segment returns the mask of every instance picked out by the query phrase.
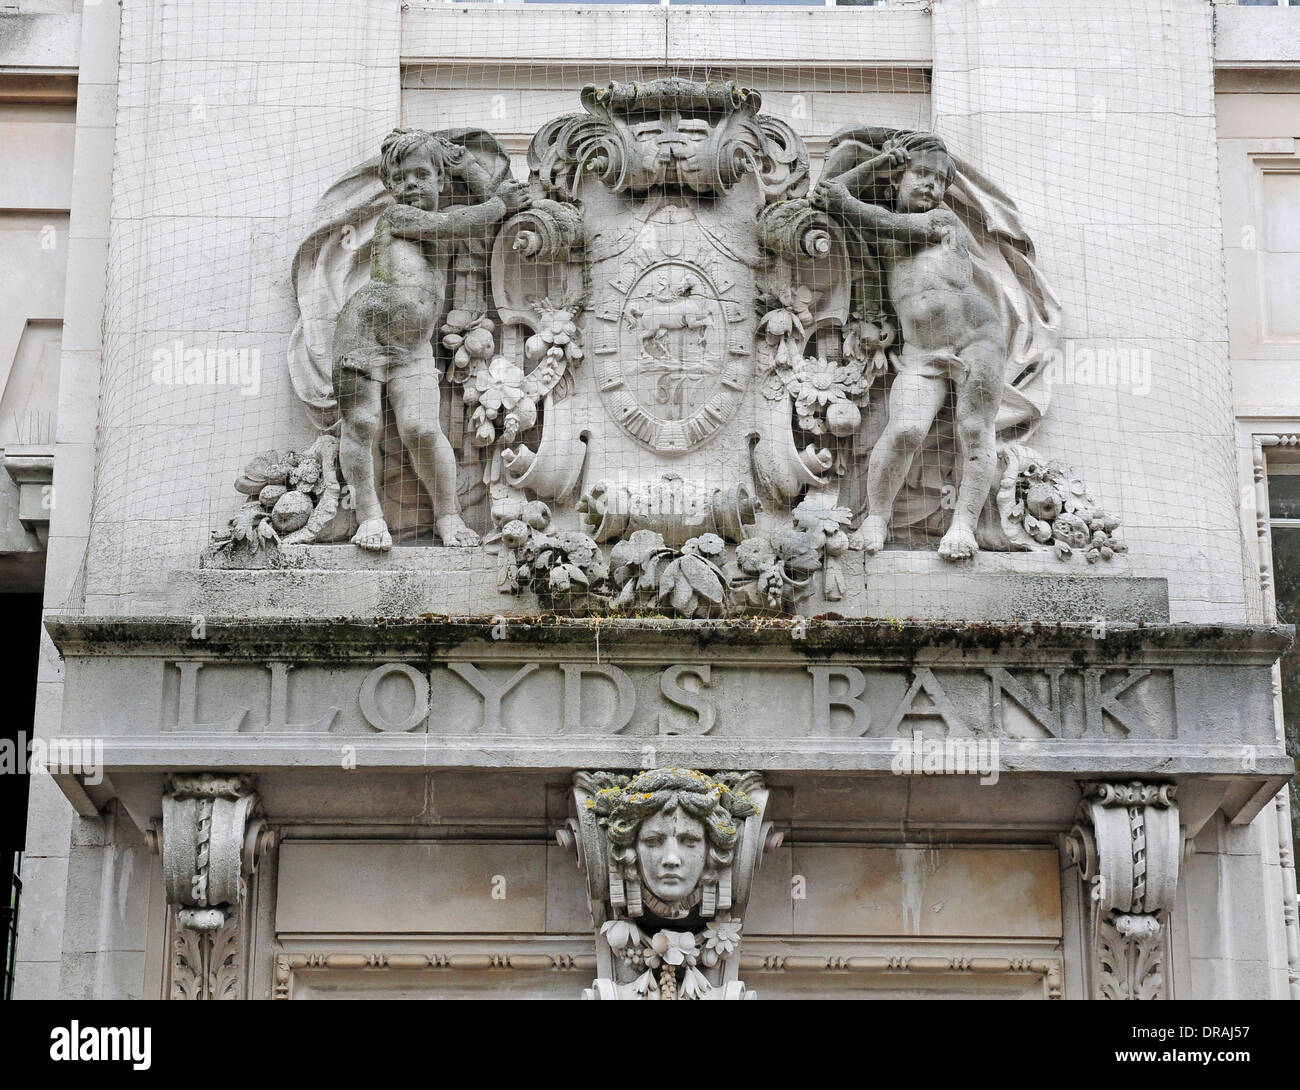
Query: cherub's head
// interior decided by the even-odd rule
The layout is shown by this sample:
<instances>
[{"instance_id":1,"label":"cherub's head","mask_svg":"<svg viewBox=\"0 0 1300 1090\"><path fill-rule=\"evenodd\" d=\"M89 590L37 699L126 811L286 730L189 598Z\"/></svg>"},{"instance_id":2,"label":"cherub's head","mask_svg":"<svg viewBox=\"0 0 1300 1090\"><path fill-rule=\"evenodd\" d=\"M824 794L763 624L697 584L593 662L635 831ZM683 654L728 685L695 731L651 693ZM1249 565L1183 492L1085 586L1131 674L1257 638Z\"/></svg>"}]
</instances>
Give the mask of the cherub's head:
<instances>
[{"instance_id":1,"label":"cherub's head","mask_svg":"<svg viewBox=\"0 0 1300 1090\"><path fill-rule=\"evenodd\" d=\"M941 138L929 133L913 133L903 138L900 142L910 155L897 180L895 201L897 210L903 212L923 212L932 210L942 203L948 186L951 182L954 170L954 164Z\"/></svg>"},{"instance_id":2,"label":"cherub's head","mask_svg":"<svg viewBox=\"0 0 1300 1090\"><path fill-rule=\"evenodd\" d=\"M411 129L396 129L386 137L381 147L379 170L381 181L399 202L426 211L437 211L443 175L451 146L445 139L425 130Z\"/></svg>"}]
</instances>

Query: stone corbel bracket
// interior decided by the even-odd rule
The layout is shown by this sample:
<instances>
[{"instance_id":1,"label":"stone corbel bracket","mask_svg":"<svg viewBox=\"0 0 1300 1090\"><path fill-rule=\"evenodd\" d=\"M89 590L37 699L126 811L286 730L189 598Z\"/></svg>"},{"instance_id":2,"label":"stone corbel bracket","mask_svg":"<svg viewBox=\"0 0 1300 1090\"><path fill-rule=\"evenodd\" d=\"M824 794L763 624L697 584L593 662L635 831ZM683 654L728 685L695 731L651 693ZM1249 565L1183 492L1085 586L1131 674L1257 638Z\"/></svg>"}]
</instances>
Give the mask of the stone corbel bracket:
<instances>
[{"instance_id":1,"label":"stone corbel bracket","mask_svg":"<svg viewBox=\"0 0 1300 1090\"><path fill-rule=\"evenodd\" d=\"M1164 964L1167 914L1175 898L1184 839L1173 784L1133 782L1086 782L1076 821L1066 842L1070 859L1077 865L1089 891L1091 925L1093 996L1102 999L1161 999L1168 995Z\"/></svg>"},{"instance_id":2,"label":"stone corbel bracket","mask_svg":"<svg viewBox=\"0 0 1300 1090\"><path fill-rule=\"evenodd\" d=\"M597 978L583 996L589 999L738 999L755 997L738 978L741 930L761 852L779 845L781 838L764 819L768 793L759 773L703 773L695 770L668 768L644 771L632 777L604 772L576 772L572 795L577 815L556 833L560 844L573 850L586 877L596 943ZM704 869L692 889L671 902L654 895L641 827L660 814L681 814L677 831L704 839Z\"/></svg>"},{"instance_id":3,"label":"stone corbel bracket","mask_svg":"<svg viewBox=\"0 0 1300 1090\"><path fill-rule=\"evenodd\" d=\"M187 773L168 775L163 786L161 836L155 831L150 838L151 847L162 855L166 901L176 909L170 992L173 998L233 998L239 993L241 912L248 880L261 857L274 844L274 833L259 815L260 804L251 776L243 774Z\"/></svg>"},{"instance_id":4,"label":"stone corbel bracket","mask_svg":"<svg viewBox=\"0 0 1300 1090\"><path fill-rule=\"evenodd\" d=\"M46 547L48 543L50 517L52 509L52 484L54 457L50 454L10 448L3 450L3 467L18 488L18 520L25 529L35 534L41 546Z\"/></svg>"}]
</instances>

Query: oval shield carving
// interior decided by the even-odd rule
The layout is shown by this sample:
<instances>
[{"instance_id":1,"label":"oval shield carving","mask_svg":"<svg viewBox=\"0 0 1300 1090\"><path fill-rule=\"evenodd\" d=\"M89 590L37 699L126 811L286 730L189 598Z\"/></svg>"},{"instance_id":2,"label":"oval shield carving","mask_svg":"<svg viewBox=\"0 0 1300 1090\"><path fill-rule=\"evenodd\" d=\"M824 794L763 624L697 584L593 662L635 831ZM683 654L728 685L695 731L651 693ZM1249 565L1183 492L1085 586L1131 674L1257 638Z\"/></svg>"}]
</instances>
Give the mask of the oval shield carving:
<instances>
[{"instance_id":1,"label":"oval shield carving","mask_svg":"<svg viewBox=\"0 0 1300 1090\"><path fill-rule=\"evenodd\" d=\"M626 292L619 320L619 349L601 389L612 414L634 436L659 451L686 450L706 440L734 413L744 387L728 374L727 354L728 342L727 313L717 288L703 268L689 261L664 260L646 267Z\"/></svg>"}]
</instances>

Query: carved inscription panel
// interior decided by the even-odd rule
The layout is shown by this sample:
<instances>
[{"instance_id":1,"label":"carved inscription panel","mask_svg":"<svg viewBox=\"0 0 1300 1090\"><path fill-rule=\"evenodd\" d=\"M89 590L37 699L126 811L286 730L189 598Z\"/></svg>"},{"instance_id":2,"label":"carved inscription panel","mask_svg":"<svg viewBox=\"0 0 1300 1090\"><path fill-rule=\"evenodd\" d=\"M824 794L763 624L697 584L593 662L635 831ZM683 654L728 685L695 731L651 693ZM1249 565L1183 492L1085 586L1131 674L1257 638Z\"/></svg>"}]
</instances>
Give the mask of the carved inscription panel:
<instances>
[{"instance_id":1,"label":"carved inscription panel","mask_svg":"<svg viewBox=\"0 0 1300 1090\"><path fill-rule=\"evenodd\" d=\"M164 663L158 730L207 733L352 734L424 732L441 735L573 735L880 738L990 734L1025 740L1132 740L1175 737L1174 671L1168 668L1026 667L857 666L843 663L762 666L700 662L645 664L586 661L454 661L427 667L399 660L343 669L282 664L235 665L183 660Z\"/></svg>"}]
</instances>

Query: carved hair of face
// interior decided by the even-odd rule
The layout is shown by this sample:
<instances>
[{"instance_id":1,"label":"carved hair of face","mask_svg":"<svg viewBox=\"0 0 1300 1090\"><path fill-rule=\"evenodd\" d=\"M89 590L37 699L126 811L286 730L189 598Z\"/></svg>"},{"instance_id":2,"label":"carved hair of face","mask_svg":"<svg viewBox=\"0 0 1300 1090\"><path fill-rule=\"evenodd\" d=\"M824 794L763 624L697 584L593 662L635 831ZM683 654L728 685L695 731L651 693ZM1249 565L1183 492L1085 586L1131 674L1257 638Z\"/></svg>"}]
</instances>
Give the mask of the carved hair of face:
<instances>
[{"instance_id":1,"label":"carved hair of face","mask_svg":"<svg viewBox=\"0 0 1300 1090\"><path fill-rule=\"evenodd\" d=\"M942 203L953 168L952 160L945 151L932 147L913 151L910 160L903 170L897 186L897 207L900 212L924 212L934 209Z\"/></svg>"},{"instance_id":2,"label":"carved hair of face","mask_svg":"<svg viewBox=\"0 0 1300 1090\"><path fill-rule=\"evenodd\" d=\"M419 130L393 130L382 144L379 171L381 180L399 202L425 211L437 211L446 153L443 141L431 133Z\"/></svg>"}]
</instances>

